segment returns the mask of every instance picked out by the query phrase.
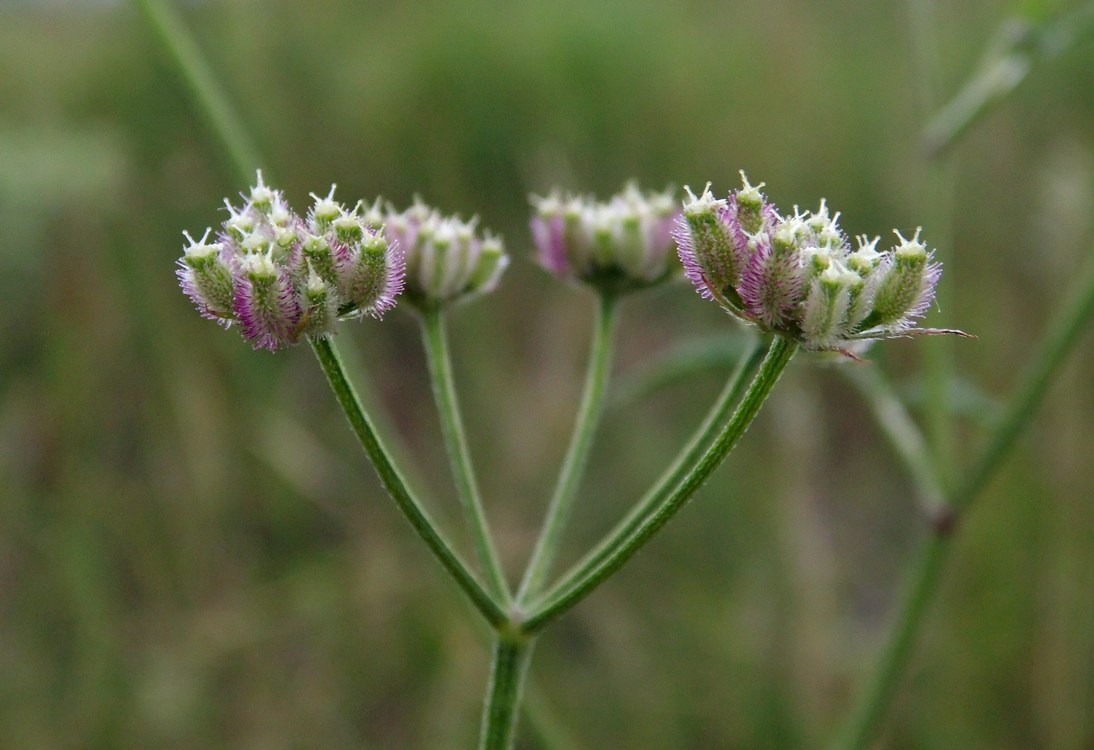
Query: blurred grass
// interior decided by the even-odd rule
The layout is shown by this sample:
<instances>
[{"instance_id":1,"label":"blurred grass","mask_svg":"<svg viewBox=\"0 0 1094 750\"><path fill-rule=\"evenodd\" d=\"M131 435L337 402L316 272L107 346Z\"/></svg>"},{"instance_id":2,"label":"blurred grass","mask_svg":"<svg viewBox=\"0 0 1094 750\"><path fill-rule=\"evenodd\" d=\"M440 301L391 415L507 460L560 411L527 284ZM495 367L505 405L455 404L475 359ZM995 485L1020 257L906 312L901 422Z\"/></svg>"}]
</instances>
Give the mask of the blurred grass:
<instances>
[{"instance_id":1,"label":"blurred grass","mask_svg":"<svg viewBox=\"0 0 1094 750\"><path fill-rule=\"evenodd\" d=\"M133 9L123 4L22 4L0 8L0 630L0 746L18 748L466 747L472 745L488 655L463 605L389 506L307 352L256 353L192 313L171 272L183 230L216 223L220 198L242 189ZM561 2L548 6L488 3L237 2L186 5L189 22L294 202L335 180L341 195L407 200L415 193L503 232L516 260L499 292L452 316L456 369L484 492L510 570L524 563L570 429L593 305L590 297L551 282L527 261L526 194L556 185L608 194L628 179L730 189L743 166L783 206L828 197L851 234L916 226L929 206L905 7L894 3ZM545 635L532 670L544 699L582 747L815 747L831 732L882 635L908 553L924 533L911 485L853 390L830 370L799 362L736 455L682 517L620 576ZM1091 348L1074 356L1016 452L966 525L944 591L884 739L884 747L1090 748L1094 743L1094 489ZM1041 329L1094 243L1094 50L1089 43L1044 64L1013 97L969 131L952 153L958 173L952 247L944 248L950 307L931 318L981 337L954 347L960 375L991 403L1003 400ZM606 529L670 458L721 386L717 368L665 386L608 414L562 564ZM398 313L341 332L418 485L454 530L459 522L412 321ZM632 383L687 340L736 335L719 312L681 286L625 302L617 374ZM949 94L957 89L1001 21L998 3L972 2L941 8L939 46ZM920 345L895 342L872 352L903 390L919 390ZM974 454L979 418L962 417L960 458Z\"/></svg>"}]
</instances>

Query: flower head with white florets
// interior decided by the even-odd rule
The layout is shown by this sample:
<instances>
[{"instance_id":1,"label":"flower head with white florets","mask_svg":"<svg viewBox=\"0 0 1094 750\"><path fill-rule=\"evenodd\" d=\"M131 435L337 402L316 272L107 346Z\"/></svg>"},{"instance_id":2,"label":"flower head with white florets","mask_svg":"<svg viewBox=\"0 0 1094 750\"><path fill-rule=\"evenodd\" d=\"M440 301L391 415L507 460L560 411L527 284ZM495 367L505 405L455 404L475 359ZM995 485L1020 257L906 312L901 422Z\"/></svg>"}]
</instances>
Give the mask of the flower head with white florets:
<instances>
[{"instance_id":1,"label":"flower head with white florets","mask_svg":"<svg viewBox=\"0 0 1094 750\"><path fill-rule=\"evenodd\" d=\"M530 223L541 266L564 280L583 283L605 291L620 292L652 286L668 278L672 269L673 251L672 229L678 213L672 190L656 193L644 193L633 183L604 203L587 196L564 195L556 191L544 197L534 196L530 198L535 211Z\"/></svg>"},{"instance_id":2,"label":"flower head with white florets","mask_svg":"<svg viewBox=\"0 0 1094 750\"><path fill-rule=\"evenodd\" d=\"M857 237L854 248L839 226L839 212L831 216L824 200L816 211L801 211L796 205L792 215L782 216L761 192L763 183L753 187L742 172L743 187L730 193L727 199L715 199L708 184L699 197L690 190L674 235L686 274L704 298L715 300L733 316L764 331L788 337L807 350L839 351L854 357L850 349L856 342L913 335L946 333L964 335L954 329L917 329L914 322L928 310L942 269L916 232L909 240L896 231L900 243L884 253L876 250L879 238Z\"/></svg>"},{"instance_id":3,"label":"flower head with white florets","mask_svg":"<svg viewBox=\"0 0 1094 750\"><path fill-rule=\"evenodd\" d=\"M363 217L361 203L351 210L334 200L334 185L324 199L313 194L314 203L304 219L292 211L281 192L266 186L259 171L256 184L238 208L225 201L229 216L223 223L214 243L209 241L210 228L197 241L184 231L188 243L177 265L181 287L202 314L229 327L238 323L242 336L256 348L275 350L298 342L304 336L330 335L337 320L369 315L379 317L394 304L402 288L405 270L402 252L383 235L382 227L373 227Z\"/></svg>"}]
</instances>

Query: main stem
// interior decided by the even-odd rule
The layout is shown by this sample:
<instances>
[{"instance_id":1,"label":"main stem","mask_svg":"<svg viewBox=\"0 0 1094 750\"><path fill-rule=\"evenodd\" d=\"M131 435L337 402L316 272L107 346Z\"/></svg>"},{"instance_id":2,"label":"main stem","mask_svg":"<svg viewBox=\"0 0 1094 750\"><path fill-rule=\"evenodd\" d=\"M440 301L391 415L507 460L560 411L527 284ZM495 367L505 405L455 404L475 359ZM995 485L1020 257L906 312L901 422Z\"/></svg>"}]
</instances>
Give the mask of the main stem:
<instances>
[{"instance_id":1,"label":"main stem","mask_svg":"<svg viewBox=\"0 0 1094 750\"><path fill-rule=\"evenodd\" d=\"M529 634L539 631L549 622L572 607L620 568L675 515L722 462L748 428L798 348L796 344L782 337L775 337L759 370L729 422L693 468L675 489L633 529L624 523L603 545L604 552L568 574L532 612L525 622L524 631Z\"/></svg>"},{"instance_id":2,"label":"main stem","mask_svg":"<svg viewBox=\"0 0 1094 750\"><path fill-rule=\"evenodd\" d=\"M457 398L443 313L439 307L423 311L421 318L423 341L441 426L459 497L480 563L485 571L488 586L496 599L508 602L510 595L483 506L472 463Z\"/></svg>"},{"instance_id":3,"label":"main stem","mask_svg":"<svg viewBox=\"0 0 1094 750\"><path fill-rule=\"evenodd\" d=\"M479 750L510 750L513 745L524 685L531 657L534 640L522 635L500 630L495 643L486 702L484 708Z\"/></svg>"},{"instance_id":4,"label":"main stem","mask_svg":"<svg viewBox=\"0 0 1094 750\"><path fill-rule=\"evenodd\" d=\"M362 406L355 390L346 375L340 356L330 337L309 338L318 360L338 401L362 447L375 468L384 487L422 540L471 601L473 605L491 625L498 629L507 621L507 616L498 604L476 579L443 536L420 503L410 492L403 478L395 467Z\"/></svg>"},{"instance_id":5,"label":"main stem","mask_svg":"<svg viewBox=\"0 0 1094 750\"><path fill-rule=\"evenodd\" d=\"M610 368L613 347L612 340L616 321L618 300L614 294L600 293L583 394L571 439L540 534L524 575L518 595L518 601L525 601L540 589L557 552L563 530L569 515L596 428L603 410L603 399Z\"/></svg>"}]
</instances>

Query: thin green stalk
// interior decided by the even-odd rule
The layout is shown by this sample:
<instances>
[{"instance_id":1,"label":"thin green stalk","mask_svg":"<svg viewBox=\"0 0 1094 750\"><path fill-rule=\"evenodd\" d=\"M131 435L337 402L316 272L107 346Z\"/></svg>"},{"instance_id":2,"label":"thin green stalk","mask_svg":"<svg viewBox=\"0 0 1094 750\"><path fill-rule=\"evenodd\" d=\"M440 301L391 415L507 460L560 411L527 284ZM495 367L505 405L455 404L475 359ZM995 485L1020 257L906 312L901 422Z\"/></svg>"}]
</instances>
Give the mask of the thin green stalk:
<instances>
[{"instance_id":1,"label":"thin green stalk","mask_svg":"<svg viewBox=\"0 0 1094 750\"><path fill-rule=\"evenodd\" d=\"M173 7L164 0L134 0L143 13L150 27L174 62L199 111L225 150L238 177L247 185L254 178L256 170L264 164L242 120L234 110L193 37Z\"/></svg>"},{"instance_id":2,"label":"thin green stalk","mask_svg":"<svg viewBox=\"0 0 1094 750\"><path fill-rule=\"evenodd\" d=\"M379 439L352 385L347 378L339 353L329 336L309 339L314 351L333 391L354 432L375 468L384 487L422 540L471 601L473 605L491 625L497 628L507 621L506 613L476 579L440 532L418 500L412 495Z\"/></svg>"},{"instance_id":3,"label":"thin green stalk","mask_svg":"<svg viewBox=\"0 0 1094 750\"><path fill-rule=\"evenodd\" d=\"M542 598L543 602L558 597L570 585L611 555L619 541L628 537L656 512L670 492L675 489L698 462L718 434L744 389L763 359L764 349L758 339L750 342L722 391L699 427L656 482L619 523L554 586Z\"/></svg>"},{"instance_id":4,"label":"thin green stalk","mask_svg":"<svg viewBox=\"0 0 1094 750\"><path fill-rule=\"evenodd\" d=\"M863 689L849 720L832 745L833 750L863 750L870 747L893 701L899 682L907 668L926 613L937 592L957 516L951 516L948 522L934 524L935 532L927 542L898 612L889 640L881 653L872 678ZM1088 261L1080 290L1049 329L1037 354L1011 399L1005 414L989 439L982 455L957 489L950 494L949 500L956 513L965 513L999 466L1041 402L1054 375L1081 337L1094 313L1094 262Z\"/></svg>"},{"instance_id":5,"label":"thin green stalk","mask_svg":"<svg viewBox=\"0 0 1094 750\"><path fill-rule=\"evenodd\" d=\"M729 422L678 486L633 529L622 530L618 537L613 535L606 544L606 552L588 569L579 569L556 586L557 596L550 597L532 611L524 623L524 632L535 633L556 617L571 608L621 567L682 508L695 492L722 462L750 425L774 386L797 350L796 344L782 337L775 337L759 370Z\"/></svg>"},{"instance_id":6,"label":"thin green stalk","mask_svg":"<svg viewBox=\"0 0 1094 750\"><path fill-rule=\"evenodd\" d=\"M523 688L531 658L534 641L519 634L499 632L495 645L479 744L480 750L509 750L513 747Z\"/></svg>"},{"instance_id":7,"label":"thin green stalk","mask_svg":"<svg viewBox=\"0 0 1094 750\"><path fill-rule=\"evenodd\" d=\"M613 336L617 317L618 297L604 291L599 298L582 399L580 403L572 436L540 534L525 572L518 595L518 600L523 601L539 591L557 552L563 530L568 518L603 408L605 388L610 370L613 348Z\"/></svg>"},{"instance_id":8,"label":"thin green stalk","mask_svg":"<svg viewBox=\"0 0 1094 750\"><path fill-rule=\"evenodd\" d=\"M487 584L496 599L508 603L511 597L484 510L471 459L457 398L443 312L439 307L422 312L421 319L424 346L436 404L458 494L480 563L485 571Z\"/></svg>"}]
</instances>

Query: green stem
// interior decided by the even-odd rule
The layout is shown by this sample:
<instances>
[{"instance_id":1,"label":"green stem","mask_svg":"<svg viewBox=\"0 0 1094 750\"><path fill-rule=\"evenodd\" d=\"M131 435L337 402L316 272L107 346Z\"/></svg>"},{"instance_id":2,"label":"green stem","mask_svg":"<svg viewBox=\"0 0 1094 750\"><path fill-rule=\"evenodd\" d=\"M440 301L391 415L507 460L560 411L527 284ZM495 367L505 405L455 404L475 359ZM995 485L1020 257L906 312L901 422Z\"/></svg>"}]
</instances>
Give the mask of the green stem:
<instances>
[{"instance_id":1,"label":"green stem","mask_svg":"<svg viewBox=\"0 0 1094 750\"><path fill-rule=\"evenodd\" d=\"M524 625L524 632L533 633L576 604L621 567L675 515L722 462L750 425L774 386L797 350L796 344L782 337L775 337L759 370L729 422L678 486L670 493L633 528L620 530L618 536L614 535L605 543L604 550L595 563L576 570L554 588L557 594L548 597L531 612Z\"/></svg>"},{"instance_id":2,"label":"green stem","mask_svg":"<svg viewBox=\"0 0 1094 750\"><path fill-rule=\"evenodd\" d=\"M889 640L881 653L872 678L863 689L847 724L832 745L833 750L864 750L871 746L882 721L890 709L899 682L907 668L927 610L936 593L952 537L956 517L952 516L947 521L934 524L934 534L928 541L907 589ZM1041 402L1054 375L1078 341L1094 312L1094 261L1088 261L1080 291L1064 309L1047 334L1038 354L1024 376L1002 419L990 438L982 455L957 489L950 494L949 501L956 513L966 513L1005 457Z\"/></svg>"},{"instance_id":3,"label":"green stem","mask_svg":"<svg viewBox=\"0 0 1094 750\"><path fill-rule=\"evenodd\" d=\"M170 56L182 77L199 111L231 160L235 173L247 185L254 179L256 169L263 166L263 161L242 120L234 110L194 39L173 7L163 0L134 0L143 13L150 27Z\"/></svg>"},{"instance_id":4,"label":"green stem","mask_svg":"<svg viewBox=\"0 0 1094 750\"><path fill-rule=\"evenodd\" d=\"M471 601L473 605L491 625L497 628L507 621L506 614L476 579L441 534L420 503L410 492L405 482L387 454L345 373L339 354L330 337L310 338L314 351L333 391L354 432L375 468L384 487L422 540Z\"/></svg>"},{"instance_id":5,"label":"green stem","mask_svg":"<svg viewBox=\"0 0 1094 750\"><path fill-rule=\"evenodd\" d=\"M678 486L697 463L718 434L744 389L763 359L764 349L758 339L750 342L722 391L699 427L656 483L634 506L620 522L554 586L542 597L543 601L556 598L612 554L621 542L626 539L656 512L670 492Z\"/></svg>"},{"instance_id":6,"label":"green stem","mask_svg":"<svg viewBox=\"0 0 1094 750\"><path fill-rule=\"evenodd\" d=\"M459 497L480 563L485 571L487 583L495 599L508 603L510 595L483 506L472 463L457 398L443 313L439 307L422 312L421 319L423 341L441 426Z\"/></svg>"},{"instance_id":7,"label":"green stem","mask_svg":"<svg viewBox=\"0 0 1094 750\"><path fill-rule=\"evenodd\" d=\"M490 678L484 710L479 748L483 750L510 750L513 746L517 721L519 715L523 688L531 658L534 641L518 634L499 632L494 649Z\"/></svg>"},{"instance_id":8,"label":"green stem","mask_svg":"<svg viewBox=\"0 0 1094 750\"><path fill-rule=\"evenodd\" d=\"M540 589L557 552L562 532L568 518L596 428L603 410L604 394L609 373L613 347L613 335L617 317L618 299L614 294L600 293L583 394L569 447L563 463L555 490L550 502L542 529L525 572L518 595L518 600L524 601Z\"/></svg>"}]
</instances>

